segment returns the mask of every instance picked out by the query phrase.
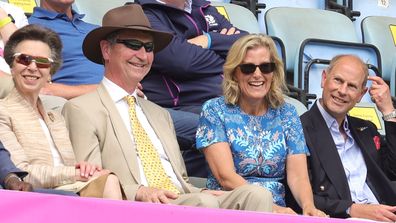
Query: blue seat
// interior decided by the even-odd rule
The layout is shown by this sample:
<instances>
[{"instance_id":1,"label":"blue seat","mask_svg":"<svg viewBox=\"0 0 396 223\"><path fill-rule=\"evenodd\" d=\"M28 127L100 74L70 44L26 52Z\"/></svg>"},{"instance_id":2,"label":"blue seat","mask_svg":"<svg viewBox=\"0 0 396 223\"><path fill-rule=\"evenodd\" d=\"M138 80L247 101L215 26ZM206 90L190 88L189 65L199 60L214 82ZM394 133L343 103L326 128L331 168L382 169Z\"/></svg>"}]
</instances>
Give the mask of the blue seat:
<instances>
[{"instance_id":1,"label":"blue seat","mask_svg":"<svg viewBox=\"0 0 396 223\"><path fill-rule=\"evenodd\" d=\"M287 7L304 8L308 8L325 9L324 5L325 0L258 0L258 3L261 3L266 5L265 9L260 9L260 13L258 15L258 19L260 28L260 32L265 33L266 33L266 27L265 23L264 18L266 11L272 8L277 7Z\"/></svg>"},{"instance_id":2,"label":"blue seat","mask_svg":"<svg viewBox=\"0 0 396 223\"><path fill-rule=\"evenodd\" d=\"M127 2L133 2L133 0L105 0L100 1L94 0L77 0L79 1L75 1L73 5L73 9L82 14L85 14L84 21L90 23L100 25L102 24L102 19L104 14L111 9L117 7L124 5Z\"/></svg>"},{"instance_id":3,"label":"blue seat","mask_svg":"<svg viewBox=\"0 0 396 223\"><path fill-rule=\"evenodd\" d=\"M287 79L290 84L291 81L296 88L300 82L298 75L294 73L295 63L298 51L302 42L308 38L312 38L351 42L359 42L357 35L351 20L347 17L341 14L335 12L317 9L283 7L276 7L268 10L265 15L265 21L268 35L279 37L284 44L286 51L286 65Z\"/></svg>"},{"instance_id":4,"label":"blue seat","mask_svg":"<svg viewBox=\"0 0 396 223\"><path fill-rule=\"evenodd\" d=\"M382 72L382 76L386 81L390 82L391 90L392 95L395 96L395 91L396 59L396 17L374 16L369 16L362 20L361 26L362 32L363 41L377 46L381 54L382 65L383 67ZM391 29L395 29L393 35Z\"/></svg>"},{"instance_id":5,"label":"blue seat","mask_svg":"<svg viewBox=\"0 0 396 223\"><path fill-rule=\"evenodd\" d=\"M234 26L246 31L250 33L258 33L260 32L258 22L256 18L252 12L246 8L238 5L234 4L219 2L211 2L211 5L215 6L221 14L223 14Z\"/></svg>"}]
</instances>

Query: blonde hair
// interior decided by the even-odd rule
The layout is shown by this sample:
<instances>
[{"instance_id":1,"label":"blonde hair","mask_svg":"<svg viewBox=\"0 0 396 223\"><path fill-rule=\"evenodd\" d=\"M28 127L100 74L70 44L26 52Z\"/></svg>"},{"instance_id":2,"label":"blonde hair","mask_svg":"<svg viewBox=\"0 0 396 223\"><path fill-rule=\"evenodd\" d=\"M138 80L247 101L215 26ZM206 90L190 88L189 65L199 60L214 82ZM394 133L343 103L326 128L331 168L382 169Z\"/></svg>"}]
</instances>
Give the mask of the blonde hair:
<instances>
[{"instance_id":1,"label":"blonde hair","mask_svg":"<svg viewBox=\"0 0 396 223\"><path fill-rule=\"evenodd\" d=\"M275 63L275 69L273 72L273 76L271 86L269 91L264 98L264 101L269 107L276 108L284 103L284 98L283 93L287 91L287 88L285 80L283 64L282 60L278 57L277 50L274 42L271 37L260 34L250 34L245 36L244 36L235 42L230 49L223 68L224 69L223 92L226 103L236 105L240 97L240 88L234 77L236 68L243 62L248 50L254 49L260 47L266 47L270 53L270 60Z\"/></svg>"}]
</instances>

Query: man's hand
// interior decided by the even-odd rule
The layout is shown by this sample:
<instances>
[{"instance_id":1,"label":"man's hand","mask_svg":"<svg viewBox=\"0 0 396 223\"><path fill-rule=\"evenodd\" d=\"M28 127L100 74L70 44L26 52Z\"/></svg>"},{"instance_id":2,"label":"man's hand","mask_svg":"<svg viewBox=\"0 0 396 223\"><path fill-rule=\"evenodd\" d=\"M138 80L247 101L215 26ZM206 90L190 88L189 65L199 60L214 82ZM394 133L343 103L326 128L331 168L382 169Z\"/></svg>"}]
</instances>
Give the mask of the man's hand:
<instances>
[{"instance_id":1,"label":"man's hand","mask_svg":"<svg viewBox=\"0 0 396 223\"><path fill-rule=\"evenodd\" d=\"M313 216L322 217L329 217L329 216L325 214L325 213L311 205L312 206L304 207L303 210L303 215Z\"/></svg>"},{"instance_id":2,"label":"man's hand","mask_svg":"<svg viewBox=\"0 0 396 223\"><path fill-rule=\"evenodd\" d=\"M369 95L370 93L371 98L375 103L382 114L387 114L391 113L394 109L391 97L390 91L388 86L382 78L375 76L370 76L369 75L368 80L372 81L372 84L369 90Z\"/></svg>"},{"instance_id":3,"label":"man's hand","mask_svg":"<svg viewBox=\"0 0 396 223\"><path fill-rule=\"evenodd\" d=\"M200 35L198 36L197 36L193 38L187 40L188 43L195 45L200 46L205 49L208 48L208 37L205 35Z\"/></svg>"},{"instance_id":4,"label":"man's hand","mask_svg":"<svg viewBox=\"0 0 396 223\"><path fill-rule=\"evenodd\" d=\"M21 179L17 176L14 173L13 175L7 176L5 182L5 189L21 191L32 191L33 189L32 185L29 183L21 181Z\"/></svg>"},{"instance_id":5,"label":"man's hand","mask_svg":"<svg viewBox=\"0 0 396 223\"><path fill-rule=\"evenodd\" d=\"M159 189L149 187L141 186L137 191L135 199L136 201L140 201L154 203L161 203L166 204L170 202L170 198L172 200L178 198L178 194L174 193L170 191Z\"/></svg>"},{"instance_id":6,"label":"man's hand","mask_svg":"<svg viewBox=\"0 0 396 223\"><path fill-rule=\"evenodd\" d=\"M351 208L350 209L350 216L356 218L362 218L369 219L377 221L391 222L395 222L396 220L396 216L394 213L396 210L396 206L392 206L376 204L352 204Z\"/></svg>"},{"instance_id":7,"label":"man's hand","mask_svg":"<svg viewBox=\"0 0 396 223\"><path fill-rule=\"evenodd\" d=\"M241 32L234 27L231 28L227 30L226 28L223 28L220 33L220 34L231 35L238 34Z\"/></svg>"}]
</instances>

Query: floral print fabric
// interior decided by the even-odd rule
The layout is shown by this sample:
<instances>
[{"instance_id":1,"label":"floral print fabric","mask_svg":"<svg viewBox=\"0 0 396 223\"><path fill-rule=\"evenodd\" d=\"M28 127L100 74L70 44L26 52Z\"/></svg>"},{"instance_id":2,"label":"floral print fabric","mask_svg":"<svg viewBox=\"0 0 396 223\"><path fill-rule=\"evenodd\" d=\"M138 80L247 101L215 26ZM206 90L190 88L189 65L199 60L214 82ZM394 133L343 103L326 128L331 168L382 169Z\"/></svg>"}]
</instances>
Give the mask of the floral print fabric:
<instances>
[{"instance_id":1,"label":"floral print fabric","mask_svg":"<svg viewBox=\"0 0 396 223\"><path fill-rule=\"evenodd\" d=\"M285 103L276 109L269 108L264 116L255 116L246 114L237 106L225 104L224 97L219 97L208 101L204 104L199 123L196 135L196 143L199 150L219 142L227 142L230 146L236 172L243 177L250 183L262 186L268 189L272 193L274 203L285 207L285 189L282 182L285 177L285 173L286 159L288 155L297 154L308 154L308 150L306 146L300 119L295 109L291 104ZM211 172L208 177L207 186L210 189L223 189L217 181Z\"/></svg>"}]
</instances>

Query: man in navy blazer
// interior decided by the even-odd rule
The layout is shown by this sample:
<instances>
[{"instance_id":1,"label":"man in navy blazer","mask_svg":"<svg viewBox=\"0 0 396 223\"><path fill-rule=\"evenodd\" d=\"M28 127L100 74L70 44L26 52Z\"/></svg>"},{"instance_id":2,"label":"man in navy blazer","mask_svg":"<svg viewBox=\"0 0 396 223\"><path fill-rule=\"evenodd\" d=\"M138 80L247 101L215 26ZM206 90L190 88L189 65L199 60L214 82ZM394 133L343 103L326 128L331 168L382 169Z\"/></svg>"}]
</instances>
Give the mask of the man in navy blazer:
<instances>
[{"instance_id":1,"label":"man in navy blazer","mask_svg":"<svg viewBox=\"0 0 396 223\"><path fill-rule=\"evenodd\" d=\"M306 142L311 154L308 158L312 189L313 189L315 205L332 217L344 218L349 217L370 219L380 221L396 221L396 193L392 181L396 180L396 111L392 102L388 85L379 77L368 77L367 65L358 57L351 55L340 55L333 58L328 68L323 71L321 85L323 89L322 96L309 111L301 116ZM346 115L361 99L367 90L384 117L386 135L382 141L381 137L373 123ZM370 88L365 87L368 79L372 82Z\"/></svg>"},{"instance_id":2,"label":"man in navy blazer","mask_svg":"<svg viewBox=\"0 0 396 223\"><path fill-rule=\"evenodd\" d=\"M17 168L12 161L11 161L9 152L5 149L2 143L0 142L0 186L6 189L24 191L32 191L32 185L26 182L24 182L20 179L22 178L28 174L28 173Z\"/></svg>"}]
</instances>

